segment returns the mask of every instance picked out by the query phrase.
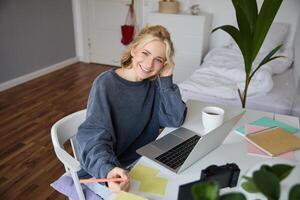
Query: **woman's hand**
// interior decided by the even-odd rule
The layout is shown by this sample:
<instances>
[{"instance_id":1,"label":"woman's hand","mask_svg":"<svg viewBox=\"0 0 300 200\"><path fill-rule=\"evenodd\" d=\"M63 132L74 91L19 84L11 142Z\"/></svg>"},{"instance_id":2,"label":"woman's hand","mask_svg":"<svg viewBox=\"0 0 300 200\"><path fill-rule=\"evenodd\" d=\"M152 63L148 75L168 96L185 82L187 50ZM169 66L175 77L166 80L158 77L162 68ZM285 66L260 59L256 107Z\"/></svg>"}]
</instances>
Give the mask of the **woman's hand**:
<instances>
[{"instance_id":1,"label":"woman's hand","mask_svg":"<svg viewBox=\"0 0 300 200\"><path fill-rule=\"evenodd\" d=\"M173 62L167 62L167 64L166 62L160 72L160 77L164 77L169 76L173 74L173 72L175 65Z\"/></svg>"},{"instance_id":2,"label":"woman's hand","mask_svg":"<svg viewBox=\"0 0 300 200\"><path fill-rule=\"evenodd\" d=\"M107 178L121 178L126 179L125 181L117 182L108 182L108 186L109 188L112 192L129 191L130 187L130 180L128 176L126 171L118 167L114 167L107 175Z\"/></svg>"}]
</instances>

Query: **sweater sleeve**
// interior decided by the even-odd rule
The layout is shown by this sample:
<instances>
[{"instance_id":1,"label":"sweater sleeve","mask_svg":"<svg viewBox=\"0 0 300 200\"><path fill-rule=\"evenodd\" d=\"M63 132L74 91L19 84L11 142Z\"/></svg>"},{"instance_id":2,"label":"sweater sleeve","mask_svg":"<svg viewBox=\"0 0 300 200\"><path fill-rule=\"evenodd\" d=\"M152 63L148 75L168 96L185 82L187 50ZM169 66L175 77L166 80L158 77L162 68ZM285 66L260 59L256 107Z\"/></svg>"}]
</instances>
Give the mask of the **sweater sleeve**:
<instances>
[{"instance_id":1,"label":"sweater sleeve","mask_svg":"<svg viewBox=\"0 0 300 200\"><path fill-rule=\"evenodd\" d=\"M177 85L173 84L172 80L172 76L167 76L169 77L160 77L158 81L159 81L160 104L159 107L159 118L160 126L165 127L178 127L182 125L185 119L186 114L187 110L186 104L182 101L180 93L180 91Z\"/></svg>"},{"instance_id":2,"label":"sweater sleeve","mask_svg":"<svg viewBox=\"0 0 300 200\"><path fill-rule=\"evenodd\" d=\"M77 146L77 150L80 158L80 162L83 169L91 175L97 178L102 178L106 177L108 172L113 168L120 165L113 150L113 147L116 140L112 124L109 106L105 89L96 79L93 84L89 97L87 109L87 116L85 121L81 124L79 128L76 136Z\"/></svg>"}]
</instances>

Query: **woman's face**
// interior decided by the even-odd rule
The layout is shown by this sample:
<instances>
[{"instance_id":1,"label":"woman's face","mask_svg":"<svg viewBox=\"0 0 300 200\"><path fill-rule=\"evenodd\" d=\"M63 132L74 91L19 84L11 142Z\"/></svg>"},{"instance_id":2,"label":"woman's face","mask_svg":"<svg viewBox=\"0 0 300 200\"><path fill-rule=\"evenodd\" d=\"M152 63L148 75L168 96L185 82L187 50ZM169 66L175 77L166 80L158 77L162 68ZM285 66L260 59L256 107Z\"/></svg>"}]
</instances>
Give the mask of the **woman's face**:
<instances>
[{"instance_id":1,"label":"woman's face","mask_svg":"<svg viewBox=\"0 0 300 200\"><path fill-rule=\"evenodd\" d=\"M138 46L132 50L131 55L132 53L132 66L137 80L143 80L154 76L158 74L164 66L164 64L166 60L166 47L164 43L158 40L154 40L152 41L147 43L143 46Z\"/></svg>"}]
</instances>

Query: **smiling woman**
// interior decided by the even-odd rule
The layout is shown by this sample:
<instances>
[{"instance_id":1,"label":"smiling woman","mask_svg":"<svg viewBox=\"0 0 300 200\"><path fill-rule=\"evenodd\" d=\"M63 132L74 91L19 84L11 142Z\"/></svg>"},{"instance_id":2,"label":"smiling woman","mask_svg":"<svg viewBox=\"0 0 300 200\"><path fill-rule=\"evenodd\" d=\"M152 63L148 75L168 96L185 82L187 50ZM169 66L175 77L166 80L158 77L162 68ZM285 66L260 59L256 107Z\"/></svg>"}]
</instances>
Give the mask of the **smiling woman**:
<instances>
[{"instance_id":1,"label":"smiling woman","mask_svg":"<svg viewBox=\"0 0 300 200\"><path fill-rule=\"evenodd\" d=\"M112 191L129 190L130 182L126 169L135 161L140 157L136 152L137 149L156 139L159 133L160 127L178 127L183 123L186 113L186 104L181 100L181 96L177 85L173 84L172 77L174 66L173 58L174 54L174 48L168 31L163 26L150 26L143 28L124 53L121 59L121 63L122 67L115 70L110 70L97 77L93 84L89 97L87 109L87 118L81 125L76 136L77 144L77 150L83 171L79 172L79 176L87 178L91 176L97 178L123 178L125 181L115 182L109 182L108 186Z\"/></svg>"},{"instance_id":2,"label":"smiling woman","mask_svg":"<svg viewBox=\"0 0 300 200\"><path fill-rule=\"evenodd\" d=\"M152 26L146 27L141 31L130 45L126 51L123 55L121 62L122 69L116 70L117 74L126 79L126 77L133 81L142 80L149 78L155 78L160 75L161 76L169 76L173 74L174 63L173 59L174 55L174 49L173 44L171 40L169 32L162 26Z\"/></svg>"}]
</instances>

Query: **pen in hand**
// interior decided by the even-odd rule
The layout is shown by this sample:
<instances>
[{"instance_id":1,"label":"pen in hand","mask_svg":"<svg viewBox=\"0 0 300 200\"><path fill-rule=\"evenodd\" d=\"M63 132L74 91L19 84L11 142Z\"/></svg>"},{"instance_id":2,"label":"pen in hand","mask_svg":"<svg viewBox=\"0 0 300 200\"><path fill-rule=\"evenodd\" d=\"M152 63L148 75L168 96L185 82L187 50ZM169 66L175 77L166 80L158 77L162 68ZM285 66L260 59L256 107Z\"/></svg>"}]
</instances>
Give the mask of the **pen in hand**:
<instances>
[{"instance_id":1,"label":"pen in hand","mask_svg":"<svg viewBox=\"0 0 300 200\"><path fill-rule=\"evenodd\" d=\"M78 182L83 183L89 183L104 182L116 182L125 181L128 179L122 178L91 178L89 179L80 179L80 181Z\"/></svg>"}]
</instances>

